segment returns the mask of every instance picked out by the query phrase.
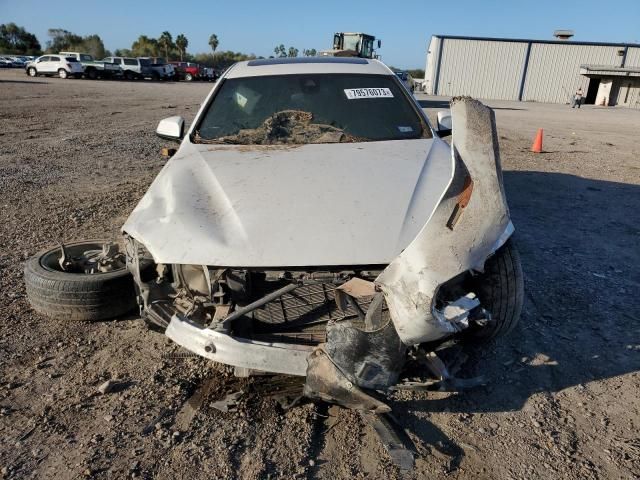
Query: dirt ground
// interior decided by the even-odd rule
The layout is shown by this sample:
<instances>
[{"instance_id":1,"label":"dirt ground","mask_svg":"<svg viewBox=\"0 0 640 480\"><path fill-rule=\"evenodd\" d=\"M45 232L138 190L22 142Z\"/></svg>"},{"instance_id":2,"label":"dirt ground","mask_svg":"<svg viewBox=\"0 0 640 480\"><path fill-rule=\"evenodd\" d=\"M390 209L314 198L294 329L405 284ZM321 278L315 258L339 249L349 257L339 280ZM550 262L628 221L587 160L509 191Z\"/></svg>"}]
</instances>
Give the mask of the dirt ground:
<instances>
[{"instance_id":1,"label":"dirt ground","mask_svg":"<svg viewBox=\"0 0 640 480\"><path fill-rule=\"evenodd\" d=\"M356 412L310 403L285 411L268 395L272 390L267 379L235 380L224 367L196 358L175 358L181 351L162 335L148 331L136 315L108 322L74 323L48 320L29 309L22 278L23 261L55 241L101 237L118 238L120 226L165 162L159 150L167 144L153 135L156 124L163 116L182 115L190 122L212 84L121 82L28 78L20 71L0 71L0 478L266 478L436 478L557 479L640 478L640 301L640 111L587 106L575 111L567 106L491 101L497 115L507 193L525 273L526 299L522 322L513 334L496 344L470 351L464 375L486 375L488 386L458 394L444 393L399 394L390 399L396 417L420 452L413 472L402 473L391 461L372 429ZM235 412L221 413L211 403L238 389L244 392ZM104 396L96 388L107 379L126 380L125 389ZM544 154L533 154L528 151L537 128L545 128ZM446 105L446 100L418 96L430 114Z\"/></svg>"}]
</instances>

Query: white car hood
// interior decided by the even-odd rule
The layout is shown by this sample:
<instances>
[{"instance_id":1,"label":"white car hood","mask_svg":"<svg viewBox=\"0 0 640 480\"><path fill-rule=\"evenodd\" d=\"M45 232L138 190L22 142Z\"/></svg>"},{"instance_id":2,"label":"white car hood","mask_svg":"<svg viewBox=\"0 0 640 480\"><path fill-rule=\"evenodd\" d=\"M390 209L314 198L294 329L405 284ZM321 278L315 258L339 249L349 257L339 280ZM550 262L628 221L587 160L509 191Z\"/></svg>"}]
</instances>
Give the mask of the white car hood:
<instances>
[{"instance_id":1,"label":"white car hood","mask_svg":"<svg viewBox=\"0 0 640 480\"><path fill-rule=\"evenodd\" d=\"M388 264L413 240L431 216L454 175L449 146L437 138L344 144L315 144L299 146L234 146L192 144L186 141L159 174L124 225L123 230L146 246L156 262L236 267L278 267Z\"/></svg>"}]
</instances>

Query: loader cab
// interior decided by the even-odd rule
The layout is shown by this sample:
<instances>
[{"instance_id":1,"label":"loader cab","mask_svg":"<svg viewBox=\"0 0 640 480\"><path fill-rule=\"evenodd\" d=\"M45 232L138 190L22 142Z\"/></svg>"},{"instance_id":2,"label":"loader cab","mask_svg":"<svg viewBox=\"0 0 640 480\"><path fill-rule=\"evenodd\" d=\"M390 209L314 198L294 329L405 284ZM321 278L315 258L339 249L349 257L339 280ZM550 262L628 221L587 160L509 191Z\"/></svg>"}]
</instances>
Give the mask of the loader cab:
<instances>
[{"instance_id":1,"label":"loader cab","mask_svg":"<svg viewBox=\"0 0 640 480\"><path fill-rule=\"evenodd\" d=\"M364 58L379 58L375 53L374 45L376 40L374 36L362 33L343 33L342 32L334 34L333 49L335 56L352 56ZM377 48L381 48L381 40L377 40Z\"/></svg>"}]
</instances>

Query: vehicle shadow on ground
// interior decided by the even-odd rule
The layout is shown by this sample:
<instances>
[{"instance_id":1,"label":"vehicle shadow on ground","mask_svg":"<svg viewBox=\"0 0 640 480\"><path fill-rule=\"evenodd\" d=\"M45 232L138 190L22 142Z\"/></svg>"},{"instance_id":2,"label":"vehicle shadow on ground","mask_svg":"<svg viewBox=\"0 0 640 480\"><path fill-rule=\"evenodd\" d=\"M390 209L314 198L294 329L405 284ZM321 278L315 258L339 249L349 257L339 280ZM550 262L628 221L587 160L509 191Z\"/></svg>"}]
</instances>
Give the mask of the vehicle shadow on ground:
<instances>
[{"instance_id":1,"label":"vehicle shadow on ground","mask_svg":"<svg viewBox=\"0 0 640 480\"><path fill-rule=\"evenodd\" d=\"M464 347L469 359L460 371L459 377L485 376L488 385L454 395L439 394L415 400L395 400L390 403L403 426L428 442L436 427L411 412L455 412L464 413L520 411L532 395L539 392L554 393L572 387L582 388L587 383L640 371L640 305L636 294L640 289L640 274L637 267L640 263L638 212L640 208L640 186L588 179L566 174L528 171L505 171L504 181L513 222L516 228L515 240L521 254L525 280L525 304L520 323L509 336L489 345Z\"/></svg>"},{"instance_id":2,"label":"vehicle shadow on ground","mask_svg":"<svg viewBox=\"0 0 640 480\"><path fill-rule=\"evenodd\" d=\"M3 83L24 84L48 84L49 82L30 80L0 80L0 84Z\"/></svg>"}]
</instances>

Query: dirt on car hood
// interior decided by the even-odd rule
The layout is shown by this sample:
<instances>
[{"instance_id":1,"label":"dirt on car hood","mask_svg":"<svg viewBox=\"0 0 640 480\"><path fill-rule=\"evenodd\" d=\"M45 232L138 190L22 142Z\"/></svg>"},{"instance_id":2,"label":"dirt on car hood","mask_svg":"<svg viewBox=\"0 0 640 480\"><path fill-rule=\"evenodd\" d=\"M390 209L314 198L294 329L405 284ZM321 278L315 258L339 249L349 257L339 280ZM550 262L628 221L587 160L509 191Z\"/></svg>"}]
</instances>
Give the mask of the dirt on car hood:
<instances>
[{"instance_id":1,"label":"dirt on car hood","mask_svg":"<svg viewBox=\"0 0 640 480\"><path fill-rule=\"evenodd\" d=\"M173 263L249 267L388 264L413 240L429 219L451 180L453 173L450 148L438 138L358 143L260 146L196 144L185 142L156 178L123 227L124 231L145 245L158 263Z\"/></svg>"}]
</instances>

